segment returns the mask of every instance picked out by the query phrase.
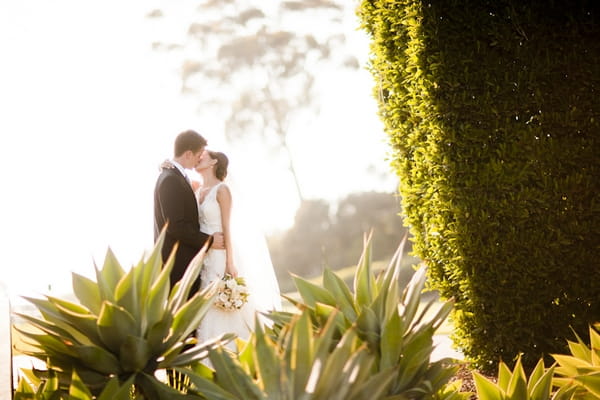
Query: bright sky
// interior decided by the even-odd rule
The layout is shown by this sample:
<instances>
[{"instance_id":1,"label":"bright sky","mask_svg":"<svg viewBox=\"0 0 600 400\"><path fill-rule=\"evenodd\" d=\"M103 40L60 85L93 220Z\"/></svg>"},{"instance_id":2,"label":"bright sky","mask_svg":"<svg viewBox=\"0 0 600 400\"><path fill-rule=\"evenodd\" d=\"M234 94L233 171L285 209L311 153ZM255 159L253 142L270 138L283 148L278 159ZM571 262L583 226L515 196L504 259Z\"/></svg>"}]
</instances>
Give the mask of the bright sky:
<instances>
[{"instance_id":1,"label":"bright sky","mask_svg":"<svg viewBox=\"0 0 600 400\"><path fill-rule=\"evenodd\" d=\"M160 161L171 156L173 139L180 131L190 128L198 130L208 139L210 148L227 150L223 136L199 118L190 102L181 99L176 71L164 54L153 53L150 46L157 33L144 15L161 3L140 0L95 2L78 0L17 0L0 2L0 162L3 189L0 202L2 271L0 282L7 286L12 297L46 292L49 284L58 293L71 288L70 270L93 277L93 259L101 265L107 246L111 247L125 268L138 261L145 250L152 247L152 193ZM361 70L351 86L333 82L322 109L321 119L293 139L300 176L308 197L339 198L348 192L362 190L395 190L395 180L391 175L383 182L365 172L370 163L387 172L385 139L370 95L372 83L367 71ZM292 183L284 166L256 155L261 146L258 142L247 154L232 157L232 167L253 197L248 199L259 212L263 231L268 232L284 229L291 224L297 206ZM340 93L347 99L361 99L339 105ZM366 53L366 38L360 43L360 33L353 33ZM346 143L339 149L339 140Z\"/></svg>"}]
</instances>

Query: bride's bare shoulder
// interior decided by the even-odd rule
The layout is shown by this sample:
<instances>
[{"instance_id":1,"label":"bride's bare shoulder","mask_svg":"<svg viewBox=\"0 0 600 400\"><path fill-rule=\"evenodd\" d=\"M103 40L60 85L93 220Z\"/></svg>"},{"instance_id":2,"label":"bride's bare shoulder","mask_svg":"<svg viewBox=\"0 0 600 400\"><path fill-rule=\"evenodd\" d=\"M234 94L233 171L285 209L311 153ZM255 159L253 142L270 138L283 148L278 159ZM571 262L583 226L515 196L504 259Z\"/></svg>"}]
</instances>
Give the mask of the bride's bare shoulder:
<instances>
[{"instance_id":1,"label":"bride's bare shoulder","mask_svg":"<svg viewBox=\"0 0 600 400\"><path fill-rule=\"evenodd\" d=\"M231 196L231 192L229 186L225 183L221 183L218 185L217 192L217 197L220 197L225 196L230 198Z\"/></svg>"}]
</instances>

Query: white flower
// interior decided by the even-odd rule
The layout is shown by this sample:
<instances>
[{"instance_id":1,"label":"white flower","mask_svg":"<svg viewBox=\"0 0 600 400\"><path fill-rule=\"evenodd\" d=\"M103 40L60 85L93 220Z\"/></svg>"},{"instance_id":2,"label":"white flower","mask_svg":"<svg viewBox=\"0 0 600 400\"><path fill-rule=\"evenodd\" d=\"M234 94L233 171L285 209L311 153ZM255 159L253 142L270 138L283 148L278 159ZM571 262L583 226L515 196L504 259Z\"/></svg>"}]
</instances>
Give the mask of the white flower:
<instances>
[{"instance_id":1,"label":"white flower","mask_svg":"<svg viewBox=\"0 0 600 400\"><path fill-rule=\"evenodd\" d=\"M223 310L228 311L236 310L242 308L247 301L249 293L244 281L242 277L234 278L227 273L219 282L217 286L217 292L218 294L215 302L215 306Z\"/></svg>"},{"instance_id":2,"label":"white flower","mask_svg":"<svg viewBox=\"0 0 600 400\"><path fill-rule=\"evenodd\" d=\"M225 281L225 286L230 289L232 289L236 287L237 286L237 282L233 279L229 279Z\"/></svg>"},{"instance_id":3,"label":"white flower","mask_svg":"<svg viewBox=\"0 0 600 400\"><path fill-rule=\"evenodd\" d=\"M219 300L224 303L228 302L229 298L229 297L226 293L222 292L221 292L218 297Z\"/></svg>"}]
</instances>

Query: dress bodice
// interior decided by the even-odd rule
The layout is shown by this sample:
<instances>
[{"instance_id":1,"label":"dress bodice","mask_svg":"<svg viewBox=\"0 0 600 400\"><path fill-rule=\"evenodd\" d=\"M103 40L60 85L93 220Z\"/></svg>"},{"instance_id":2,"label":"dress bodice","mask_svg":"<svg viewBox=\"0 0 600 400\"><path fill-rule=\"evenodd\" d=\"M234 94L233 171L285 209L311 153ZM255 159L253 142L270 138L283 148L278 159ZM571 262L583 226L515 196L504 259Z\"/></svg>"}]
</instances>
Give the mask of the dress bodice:
<instances>
[{"instance_id":1,"label":"dress bodice","mask_svg":"<svg viewBox=\"0 0 600 400\"><path fill-rule=\"evenodd\" d=\"M220 206L217 200L217 195L218 189L223 183L219 183L211 188L205 196L203 200L199 205L199 214L200 230L205 233L212 234L216 232L222 232L222 228L221 211Z\"/></svg>"}]
</instances>

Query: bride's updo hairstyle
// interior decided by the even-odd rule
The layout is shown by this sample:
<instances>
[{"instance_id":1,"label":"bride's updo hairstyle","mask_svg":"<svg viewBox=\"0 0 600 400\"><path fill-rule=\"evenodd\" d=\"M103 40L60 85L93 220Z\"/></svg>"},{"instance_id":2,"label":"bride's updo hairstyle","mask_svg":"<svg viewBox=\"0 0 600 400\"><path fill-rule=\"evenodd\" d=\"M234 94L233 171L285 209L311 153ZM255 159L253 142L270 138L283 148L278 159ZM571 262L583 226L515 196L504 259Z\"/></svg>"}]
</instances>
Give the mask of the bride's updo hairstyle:
<instances>
[{"instance_id":1,"label":"bride's updo hairstyle","mask_svg":"<svg viewBox=\"0 0 600 400\"><path fill-rule=\"evenodd\" d=\"M224 153L220 152L208 151L209 155L211 159L216 160L218 162L214 165L216 178L223 181L227 175L228 163L228 158Z\"/></svg>"}]
</instances>

